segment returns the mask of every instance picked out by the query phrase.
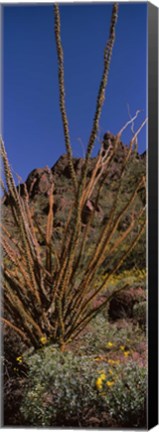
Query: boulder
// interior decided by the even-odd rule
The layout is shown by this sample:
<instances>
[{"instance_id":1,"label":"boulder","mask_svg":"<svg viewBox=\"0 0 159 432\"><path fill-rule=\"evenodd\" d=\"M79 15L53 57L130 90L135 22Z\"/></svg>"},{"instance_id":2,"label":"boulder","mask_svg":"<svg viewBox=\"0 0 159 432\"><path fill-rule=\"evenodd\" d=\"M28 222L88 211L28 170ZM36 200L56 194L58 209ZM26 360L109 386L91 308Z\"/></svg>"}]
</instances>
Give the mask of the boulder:
<instances>
[{"instance_id":1,"label":"boulder","mask_svg":"<svg viewBox=\"0 0 159 432\"><path fill-rule=\"evenodd\" d=\"M36 194L44 194L49 195L50 189L52 185L53 181L53 176L51 171L46 165L46 167L33 170L28 177L26 181L27 191L28 189L29 195L32 199Z\"/></svg>"},{"instance_id":2,"label":"boulder","mask_svg":"<svg viewBox=\"0 0 159 432\"><path fill-rule=\"evenodd\" d=\"M145 301L146 297L146 294L144 288L140 287L129 287L129 288L122 291L110 300L108 310L108 316L110 321L115 321L119 319L128 318L133 318L133 311L134 305L142 301Z\"/></svg>"}]
</instances>

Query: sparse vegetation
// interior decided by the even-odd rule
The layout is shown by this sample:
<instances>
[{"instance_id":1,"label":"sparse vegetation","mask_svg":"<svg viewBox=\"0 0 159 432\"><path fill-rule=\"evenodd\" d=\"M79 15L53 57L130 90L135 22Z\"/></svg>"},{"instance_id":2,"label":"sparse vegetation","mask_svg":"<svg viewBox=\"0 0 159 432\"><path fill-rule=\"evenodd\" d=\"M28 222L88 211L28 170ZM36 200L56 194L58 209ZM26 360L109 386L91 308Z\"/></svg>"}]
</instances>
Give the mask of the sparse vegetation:
<instances>
[{"instance_id":1,"label":"sparse vegetation","mask_svg":"<svg viewBox=\"0 0 159 432\"><path fill-rule=\"evenodd\" d=\"M21 410L24 416L26 423L30 426L67 426L86 427L90 426L94 427L101 426L109 427L113 424L122 427L130 426L130 420L132 427L144 427L146 423L146 412L145 405L146 383L145 368L123 354L128 354L127 350L121 351L121 358L117 360L111 360L109 357L101 359L91 355L81 356L79 351L78 356L70 351L64 354L52 346L52 348L43 349L29 358L30 371ZM113 343L109 342L104 346L110 353L113 348Z\"/></svg>"}]
</instances>

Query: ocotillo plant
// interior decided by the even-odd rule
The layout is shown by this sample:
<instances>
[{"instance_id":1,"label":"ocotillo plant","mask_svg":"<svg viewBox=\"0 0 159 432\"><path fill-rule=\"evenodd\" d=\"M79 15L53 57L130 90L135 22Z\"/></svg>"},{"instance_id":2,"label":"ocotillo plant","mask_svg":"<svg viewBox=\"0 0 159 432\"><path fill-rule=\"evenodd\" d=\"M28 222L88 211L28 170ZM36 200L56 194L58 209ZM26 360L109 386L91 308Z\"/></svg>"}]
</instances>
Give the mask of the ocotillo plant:
<instances>
[{"instance_id":1,"label":"ocotillo plant","mask_svg":"<svg viewBox=\"0 0 159 432\"><path fill-rule=\"evenodd\" d=\"M141 126L133 137L124 155L120 168L120 175L116 188L108 220L100 227L88 258L86 260L86 253L90 231L95 217L95 212L112 162L118 150L123 130L131 122L127 123L106 150L102 144L90 177L87 176L90 156L98 133L100 116L104 100L113 47L115 39L115 31L118 13L118 4L114 3L113 7L110 28L110 34L104 53L104 68L98 94L92 129L80 178L77 177L74 167L69 131L69 125L66 113L65 100L64 73L64 62L63 51L60 33L60 20L59 7L54 5L55 29L59 74L59 86L60 104L67 155L73 189L73 204L66 219L62 240L57 251L55 246L53 234L54 228L54 180L52 172L48 169L51 187L48 191L49 209L45 231L38 224L29 203L29 194L25 184L23 197L15 184L2 138L1 140L1 154L4 166L5 182L1 179L1 187L7 196L8 201L18 233L18 239L8 231L4 223L1 224L1 241L3 253L2 271L4 300L4 308L9 313L10 319L3 317L3 322L13 328L28 344L37 348L43 343L58 343L61 349L78 335L94 317L118 291L125 288L125 286L118 288L101 303L96 305L95 300L101 291L109 286L110 277L118 271L139 240L145 229L145 208L139 209L136 203L137 196L140 189L145 187L145 179L142 175L122 206L118 205L121 196L128 167L134 156L133 149L134 142L145 122ZM89 204L93 193L95 205L83 230L82 224L82 216L85 206ZM131 215L129 224L122 234L117 230L119 224L128 211ZM46 246L44 257L38 240L38 231L44 239ZM136 220L138 229L134 231ZM102 277L100 283L98 277L100 273Z\"/></svg>"}]
</instances>

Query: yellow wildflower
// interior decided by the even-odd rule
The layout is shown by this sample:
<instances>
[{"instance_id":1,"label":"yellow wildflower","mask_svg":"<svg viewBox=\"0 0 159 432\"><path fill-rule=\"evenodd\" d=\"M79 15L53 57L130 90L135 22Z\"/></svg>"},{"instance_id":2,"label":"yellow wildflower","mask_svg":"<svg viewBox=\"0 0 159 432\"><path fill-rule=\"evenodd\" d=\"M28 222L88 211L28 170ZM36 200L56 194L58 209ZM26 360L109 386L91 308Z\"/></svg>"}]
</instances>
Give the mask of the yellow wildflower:
<instances>
[{"instance_id":1,"label":"yellow wildflower","mask_svg":"<svg viewBox=\"0 0 159 432\"><path fill-rule=\"evenodd\" d=\"M113 365L119 365L120 364L120 360L116 360L110 359L108 360L108 364Z\"/></svg>"},{"instance_id":2,"label":"yellow wildflower","mask_svg":"<svg viewBox=\"0 0 159 432\"><path fill-rule=\"evenodd\" d=\"M100 376L101 380L104 380L106 378L106 374L104 373L103 372Z\"/></svg>"},{"instance_id":3,"label":"yellow wildflower","mask_svg":"<svg viewBox=\"0 0 159 432\"><path fill-rule=\"evenodd\" d=\"M40 341L43 345L46 344L47 340L48 339L44 336L40 338Z\"/></svg>"},{"instance_id":4,"label":"yellow wildflower","mask_svg":"<svg viewBox=\"0 0 159 432\"><path fill-rule=\"evenodd\" d=\"M109 372L112 376L113 373L112 369L109 369Z\"/></svg>"},{"instance_id":5,"label":"yellow wildflower","mask_svg":"<svg viewBox=\"0 0 159 432\"><path fill-rule=\"evenodd\" d=\"M108 362L109 364L114 365L115 363L115 361L111 359L109 359Z\"/></svg>"},{"instance_id":6,"label":"yellow wildflower","mask_svg":"<svg viewBox=\"0 0 159 432\"><path fill-rule=\"evenodd\" d=\"M123 345L121 345L120 348L121 351L124 351L125 350L125 346Z\"/></svg>"},{"instance_id":7,"label":"yellow wildflower","mask_svg":"<svg viewBox=\"0 0 159 432\"><path fill-rule=\"evenodd\" d=\"M128 357L130 353L130 351L125 351L124 354L125 357Z\"/></svg>"},{"instance_id":8,"label":"yellow wildflower","mask_svg":"<svg viewBox=\"0 0 159 432\"><path fill-rule=\"evenodd\" d=\"M98 390L102 390L103 382L106 378L106 377L105 373L103 373L97 378L96 382L96 386Z\"/></svg>"},{"instance_id":9,"label":"yellow wildflower","mask_svg":"<svg viewBox=\"0 0 159 432\"><path fill-rule=\"evenodd\" d=\"M102 388L102 381L100 377L96 380L96 386L98 390L101 390Z\"/></svg>"},{"instance_id":10,"label":"yellow wildflower","mask_svg":"<svg viewBox=\"0 0 159 432\"><path fill-rule=\"evenodd\" d=\"M106 383L108 387L110 387L114 385L114 381L107 381Z\"/></svg>"},{"instance_id":11,"label":"yellow wildflower","mask_svg":"<svg viewBox=\"0 0 159 432\"><path fill-rule=\"evenodd\" d=\"M112 348L114 344L112 342L108 342L107 345L108 348Z\"/></svg>"},{"instance_id":12,"label":"yellow wildflower","mask_svg":"<svg viewBox=\"0 0 159 432\"><path fill-rule=\"evenodd\" d=\"M97 357L96 356L94 360L97 361L101 361L105 359L105 356L101 355Z\"/></svg>"},{"instance_id":13,"label":"yellow wildflower","mask_svg":"<svg viewBox=\"0 0 159 432\"><path fill-rule=\"evenodd\" d=\"M18 363L22 363L23 359L22 361L22 356L20 356L16 358L16 360Z\"/></svg>"}]
</instances>

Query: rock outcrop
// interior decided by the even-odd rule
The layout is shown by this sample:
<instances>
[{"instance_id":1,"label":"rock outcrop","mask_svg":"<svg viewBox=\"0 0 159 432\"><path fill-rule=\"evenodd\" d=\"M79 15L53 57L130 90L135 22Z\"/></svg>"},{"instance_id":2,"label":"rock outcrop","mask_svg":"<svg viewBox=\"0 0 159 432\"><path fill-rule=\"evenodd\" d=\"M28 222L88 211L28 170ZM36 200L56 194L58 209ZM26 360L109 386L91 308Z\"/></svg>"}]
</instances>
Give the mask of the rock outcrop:
<instances>
[{"instance_id":1,"label":"rock outcrop","mask_svg":"<svg viewBox=\"0 0 159 432\"><path fill-rule=\"evenodd\" d=\"M47 167L34 169L29 175L25 183L28 191L31 208L38 222L44 229L46 226L46 219L49 209L48 197L53 183L53 191L54 197L53 201L54 221L54 237L58 242L62 237L63 228L69 211L74 201L74 191L71 178L67 154L63 154L51 169ZM128 147L120 141L115 155L112 159L103 184L100 197L97 205L96 202L96 188L87 200L84 206L82 214L83 229L87 224L91 214L94 213L94 216L90 234L90 244L97 238L99 231L109 220L109 216L114 197L118 186L121 173L122 165L123 160L128 151ZM126 177L124 178L120 198L118 202L119 208L125 200L132 193L140 175L145 175L146 167L145 157L134 153L126 172ZM12 230L14 224L9 204L10 196L5 196L3 200L3 217L8 228ZM129 266L132 266L135 260L138 258L142 266L145 261L145 241L140 241L129 261ZM115 136L108 131L103 138L103 151L106 152L109 146L114 146ZM74 158L73 161L75 172L79 181L81 176L84 159L80 158ZM130 222L130 216L128 212L120 222L117 230L124 232L127 228ZM87 175L87 180L89 181L94 167L98 158L94 157L89 159ZM145 190L140 190L138 194L138 208L145 206ZM24 183L18 186L21 195L23 196L24 192Z\"/></svg>"}]
</instances>

